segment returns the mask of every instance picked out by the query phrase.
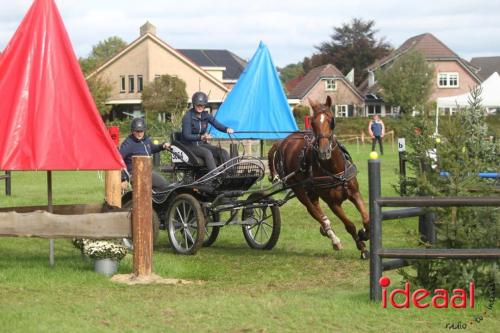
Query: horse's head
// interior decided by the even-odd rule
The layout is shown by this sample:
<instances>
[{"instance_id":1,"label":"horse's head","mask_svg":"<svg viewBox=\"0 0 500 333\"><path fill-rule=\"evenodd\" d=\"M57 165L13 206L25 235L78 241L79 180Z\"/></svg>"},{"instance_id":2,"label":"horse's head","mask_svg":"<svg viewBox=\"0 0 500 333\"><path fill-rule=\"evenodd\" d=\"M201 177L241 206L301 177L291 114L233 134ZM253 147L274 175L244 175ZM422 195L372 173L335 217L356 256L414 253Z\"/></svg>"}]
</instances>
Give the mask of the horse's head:
<instances>
[{"instance_id":1,"label":"horse's head","mask_svg":"<svg viewBox=\"0 0 500 333\"><path fill-rule=\"evenodd\" d=\"M326 160L330 158L334 145L334 138L333 131L335 127L335 120L331 110L332 102L331 98L328 95L325 104L320 104L309 99L309 103L312 107L313 113L311 125L316 139L316 147L320 160Z\"/></svg>"}]
</instances>

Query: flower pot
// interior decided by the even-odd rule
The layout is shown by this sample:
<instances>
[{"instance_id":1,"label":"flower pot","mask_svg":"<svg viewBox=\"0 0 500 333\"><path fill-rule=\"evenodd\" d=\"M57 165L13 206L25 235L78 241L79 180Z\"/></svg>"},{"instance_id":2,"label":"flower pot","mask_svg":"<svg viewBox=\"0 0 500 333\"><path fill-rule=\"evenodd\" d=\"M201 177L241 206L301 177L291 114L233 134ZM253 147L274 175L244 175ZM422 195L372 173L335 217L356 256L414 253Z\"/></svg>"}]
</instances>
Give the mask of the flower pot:
<instances>
[{"instance_id":1,"label":"flower pot","mask_svg":"<svg viewBox=\"0 0 500 333\"><path fill-rule=\"evenodd\" d=\"M117 271L119 262L116 260L107 258L105 259L95 259L94 264L94 271L97 273L102 274L107 276L111 276L115 274Z\"/></svg>"}]
</instances>

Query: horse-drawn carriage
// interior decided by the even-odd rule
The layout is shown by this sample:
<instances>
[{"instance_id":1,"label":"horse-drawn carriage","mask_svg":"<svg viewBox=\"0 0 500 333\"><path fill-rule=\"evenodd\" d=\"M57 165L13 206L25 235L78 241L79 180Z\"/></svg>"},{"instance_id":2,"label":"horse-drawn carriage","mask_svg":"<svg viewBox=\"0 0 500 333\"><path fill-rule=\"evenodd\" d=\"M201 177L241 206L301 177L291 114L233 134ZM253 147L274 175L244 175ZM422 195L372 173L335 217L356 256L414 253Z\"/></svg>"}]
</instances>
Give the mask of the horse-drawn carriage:
<instances>
[{"instance_id":1,"label":"horse-drawn carriage","mask_svg":"<svg viewBox=\"0 0 500 333\"><path fill-rule=\"evenodd\" d=\"M178 140L179 133L174 133L170 151L172 155L172 165L161 169L164 173L172 173L176 181L166 191L153 193L153 231L154 243L158 242L159 230L166 229L171 246L177 254L194 254L203 246L211 246L217 238L221 227L229 225L241 225L246 244L255 249L273 249L279 238L281 223L279 208L284 202L265 195L259 190L249 190L253 185L264 177L264 164L258 159L248 156L236 156L209 172L203 160L194 155L187 146ZM133 193L129 192L122 197L122 207L131 207Z\"/></svg>"},{"instance_id":2,"label":"horse-drawn carriage","mask_svg":"<svg viewBox=\"0 0 500 333\"><path fill-rule=\"evenodd\" d=\"M330 239L334 250L339 250L343 247L340 239L334 232L328 217L322 210L319 204L321 198L343 223L347 231L352 237L364 260L369 257L364 241L369 240L369 220L356 177L356 167L347 152L334 136L335 121L331 111L332 101L328 96L325 104L309 101L313 110L312 131L294 132L283 140L275 143L268 154L268 159L271 178L277 177L278 181L266 189L250 190L252 186L264 176L264 164L258 159L245 156L234 157L208 173L203 161L195 156L190 149L179 141L177 135L173 136L171 149L173 165L166 171L174 173L177 177L178 182L173 184L167 191L153 194L154 222L154 235L162 228L167 230L170 243L176 253L193 254L202 246L210 246L215 241L222 226L231 225L241 225L245 239L250 247L257 249L272 249L276 244L280 233L281 223L279 207L295 196L307 209L310 214L320 225L320 233ZM362 218L363 228L358 230L341 207L342 203L347 200L352 201ZM122 200L123 207L131 207L131 193L126 193ZM281 200L273 199L272 194L291 189Z\"/></svg>"}]
</instances>

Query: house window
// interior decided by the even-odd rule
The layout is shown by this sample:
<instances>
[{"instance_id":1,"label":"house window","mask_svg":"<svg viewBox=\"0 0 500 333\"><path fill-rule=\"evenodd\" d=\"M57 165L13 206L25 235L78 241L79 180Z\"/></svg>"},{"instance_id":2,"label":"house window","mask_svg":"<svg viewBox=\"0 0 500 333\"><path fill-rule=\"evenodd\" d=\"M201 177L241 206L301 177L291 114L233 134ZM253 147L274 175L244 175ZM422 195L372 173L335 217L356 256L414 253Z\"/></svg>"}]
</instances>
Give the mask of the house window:
<instances>
[{"instance_id":1,"label":"house window","mask_svg":"<svg viewBox=\"0 0 500 333\"><path fill-rule=\"evenodd\" d=\"M377 114L380 115L381 113L381 105L368 105L366 106L367 114L368 116Z\"/></svg>"},{"instance_id":2,"label":"house window","mask_svg":"<svg viewBox=\"0 0 500 333\"><path fill-rule=\"evenodd\" d=\"M440 72L442 73L438 73L438 87L443 88L454 88L459 87L459 74L455 72Z\"/></svg>"},{"instance_id":3,"label":"house window","mask_svg":"<svg viewBox=\"0 0 500 333\"><path fill-rule=\"evenodd\" d=\"M137 90L138 92L142 92L143 90L143 76L141 75L137 75Z\"/></svg>"},{"instance_id":4,"label":"house window","mask_svg":"<svg viewBox=\"0 0 500 333\"><path fill-rule=\"evenodd\" d=\"M336 89L336 80L334 79L326 79L325 82L325 90L328 91L335 91Z\"/></svg>"},{"instance_id":5,"label":"house window","mask_svg":"<svg viewBox=\"0 0 500 333\"><path fill-rule=\"evenodd\" d=\"M131 75L129 77L129 93L133 93L135 88L134 85L134 77L135 76Z\"/></svg>"},{"instance_id":6,"label":"house window","mask_svg":"<svg viewBox=\"0 0 500 333\"><path fill-rule=\"evenodd\" d=\"M400 108L399 106L390 106L392 107L386 108L386 114L390 114L395 115L399 114Z\"/></svg>"},{"instance_id":7,"label":"house window","mask_svg":"<svg viewBox=\"0 0 500 333\"><path fill-rule=\"evenodd\" d=\"M335 108L335 116L338 117L347 117L348 115L348 106L346 105L336 105Z\"/></svg>"},{"instance_id":8,"label":"house window","mask_svg":"<svg viewBox=\"0 0 500 333\"><path fill-rule=\"evenodd\" d=\"M446 107L442 108L442 107L437 111L439 111L439 115L453 115L457 112L457 108L455 107Z\"/></svg>"},{"instance_id":9,"label":"house window","mask_svg":"<svg viewBox=\"0 0 500 333\"><path fill-rule=\"evenodd\" d=\"M121 76L120 77L120 92L123 93L126 91L126 85L125 87L126 83L125 76L123 75Z\"/></svg>"}]
</instances>

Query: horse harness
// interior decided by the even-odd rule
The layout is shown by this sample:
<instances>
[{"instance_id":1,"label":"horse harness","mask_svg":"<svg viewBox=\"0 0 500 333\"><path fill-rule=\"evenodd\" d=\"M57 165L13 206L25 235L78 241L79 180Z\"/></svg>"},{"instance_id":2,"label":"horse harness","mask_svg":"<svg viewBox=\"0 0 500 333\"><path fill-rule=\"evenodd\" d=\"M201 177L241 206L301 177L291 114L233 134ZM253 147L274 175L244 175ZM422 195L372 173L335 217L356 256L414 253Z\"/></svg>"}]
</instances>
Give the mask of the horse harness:
<instances>
[{"instance_id":1,"label":"horse harness","mask_svg":"<svg viewBox=\"0 0 500 333\"><path fill-rule=\"evenodd\" d=\"M307 187L309 191L313 191L319 188L323 189L328 188L332 188L340 186L347 188L347 182L357 175L357 169L350 155L344 146L336 140L334 144L333 135L328 137L330 144L330 149L332 153L336 149L340 149L344 162L344 170L335 174L323 167L320 162L318 150L318 142L321 137L309 136L306 134L304 137L305 144L299 154L298 159L299 167L298 172L304 175L309 175L306 179L296 184L288 184L291 186L303 185ZM279 164L281 167L279 171L280 177L288 179L291 175L284 175L282 156L282 154L279 154ZM313 176L313 166L315 166L326 176Z\"/></svg>"}]
</instances>

